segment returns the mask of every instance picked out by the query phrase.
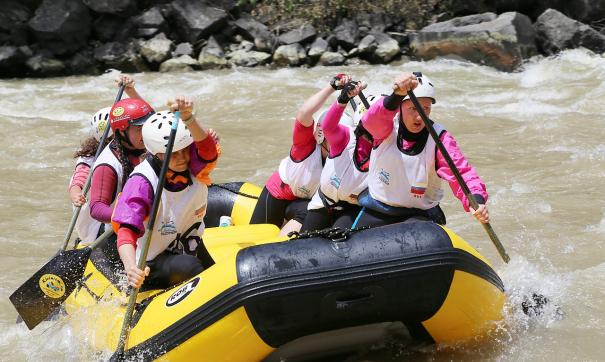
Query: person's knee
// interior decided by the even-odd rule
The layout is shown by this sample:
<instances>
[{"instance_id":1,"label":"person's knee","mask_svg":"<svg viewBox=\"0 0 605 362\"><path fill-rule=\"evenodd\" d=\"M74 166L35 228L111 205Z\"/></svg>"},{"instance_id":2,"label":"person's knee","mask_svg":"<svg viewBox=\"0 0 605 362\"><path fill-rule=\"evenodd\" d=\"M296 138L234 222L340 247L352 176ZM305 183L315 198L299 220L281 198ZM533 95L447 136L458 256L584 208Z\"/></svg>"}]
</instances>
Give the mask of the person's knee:
<instances>
[{"instance_id":1,"label":"person's knee","mask_svg":"<svg viewBox=\"0 0 605 362\"><path fill-rule=\"evenodd\" d=\"M204 269L200 261L195 256L189 255L182 255L172 260L169 281L171 285L174 285L180 283L202 272Z\"/></svg>"}]
</instances>

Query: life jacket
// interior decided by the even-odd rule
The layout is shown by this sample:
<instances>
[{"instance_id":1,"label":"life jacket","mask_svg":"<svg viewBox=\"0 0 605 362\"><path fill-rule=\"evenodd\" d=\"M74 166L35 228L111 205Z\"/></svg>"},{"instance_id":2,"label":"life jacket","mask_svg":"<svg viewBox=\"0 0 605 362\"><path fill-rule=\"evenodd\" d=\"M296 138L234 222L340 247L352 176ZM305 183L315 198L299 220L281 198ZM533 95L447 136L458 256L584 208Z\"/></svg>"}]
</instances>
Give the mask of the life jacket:
<instances>
[{"instance_id":1,"label":"life jacket","mask_svg":"<svg viewBox=\"0 0 605 362\"><path fill-rule=\"evenodd\" d=\"M206 213L208 190L207 186L191 176L191 184L179 191L175 192L163 189L154 228L150 241L147 257L147 261L152 260L158 255L166 250L170 250L181 254L186 253L194 255L201 240L205 225L203 219ZM133 170L131 176L140 175L149 181L153 188L154 194L156 193L159 177L159 168L154 168L147 158ZM143 235L137 241L136 257L138 262L142 248L142 244L147 236Z\"/></svg>"},{"instance_id":2,"label":"life jacket","mask_svg":"<svg viewBox=\"0 0 605 362\"><path fill-rule=\"evenodd\" d=\"M322 164L321 145L316 145L315 149L305 158L300 161L294 161L290 155L281 161L278 170L281 180L291 188L293 194L297 197L303 199L310 199L319 187L320 179L323 166Z\"/></svg>"}]
</instances>

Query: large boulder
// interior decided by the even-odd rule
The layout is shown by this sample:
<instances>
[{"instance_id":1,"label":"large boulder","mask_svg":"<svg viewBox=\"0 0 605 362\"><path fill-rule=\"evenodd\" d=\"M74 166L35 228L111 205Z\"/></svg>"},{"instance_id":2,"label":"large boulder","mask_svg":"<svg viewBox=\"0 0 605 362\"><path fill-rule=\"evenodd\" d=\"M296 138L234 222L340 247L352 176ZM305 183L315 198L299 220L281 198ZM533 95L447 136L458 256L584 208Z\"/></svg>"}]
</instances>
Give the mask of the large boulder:
<instances>
[{"instance_id":1,"label":"large boulder","mask_svg":"<svg viewBox=\"0 0 605 362\"><path fill-rule=\"evenodd\" d=\"M252 67L259 65L265 64L270 61L272 55L268 53L255 51L248 51L241 49L243 50L237 50L228 54L228 57L231 63L237 65L237 66Z\"/></svg>"},{"instance_id":2,"label":"large boulder","mask_svg":"<svg viewBox=\"0 0 605 362\"><path fill-rule=\"evenodd\" d=\"M57 55L71 54L82 47L87 43L90 33L90 29L91 19L88 8L79 0L45 0L36 11L34 16L28 23L30 28L39 44Z\"/></svg>"},{"instance_id":3,"label":"large boulder","mask_svg":"<svg viewBox=\"0 0 605 362\"><path fill-rule=\"evenodd\" d=\"M545 54L554 54L566 49L571 48L584 47L598 53L605 52L605 36L594 29L587 25L567 17L559 11L553 9L549 9L542 13L538 18L535 24L538 45Z\"/></svg>"},{"instance_id":4,"label":"large boulder","mask_svg":"<svg viewBox=\"0 0 605 362\"><path fill-rule=\"evenodd\" d=\"M127 15L135 13L137 9L136 0L82 0L84 4L94 11L98 13L102 13L116 15Z\"/></svg>"},{"instance_id":5,"label":"large boulder","mask_svg":"<svg viewBox=\"0 0 605 362\"><path fill-rule=\"evenodd\" d=\"M333 52L327 51L329 52L324 52L321 56L319 60L319 64L321 65L328 66L337 66L342 65L344 64L346 59L345 56L338 52Z\"/></svg>"},{"instance_id":6,"label":"large boulder","mask_svg":"<svg viewBox=\"0 0 605 362\"><path fill-rule=\"evenodd\" d=\"M281 44L288 45L297 43L301 43L301 44L312 41L316 37L317 33L315 29L311 24L306 23L290 31L279 36L279 41Z\"/></svg>"},{"instance_id":7,"label":"large boulder","mask_svg":"<svg viewBox=\"0 0 605 362\"><path fill-rule=\"evenodd\" d=\"M296 44L282 45L278 47L273 55L273 60L275 64L283 66L298 66L305 63L307 59L307 55L304 48L298 43L294 43Z\"/></svg>"},{"instance_id":8,"label":"large boulder","mask_svg":"<svg viewBox=\"0 0 605 362\"><path fill-rule=\"evenodd\" d=\"M186 41L194 44L199 40L207 37L218 31L227 24L228 17L228 13L223 9L211 6L204 1L175 0L171 4L169 14L171 22L175 25L182 41Z\"/></svg>"},{"instance_id":9,"label":"large boulder","mask_svg":"<svg viewBox=\"0 0 605 362\"><path fill-rule=\"evenodd\" d=\"M25 69L24 64L27 57L25 53L21 48L14 46L0 46L0 77L5 78L10 77L23 76Z\"/></svg>"},{"instance_id":10,"label":"large boulder","mask_svg":"<svg viewBox=\"0 0 605 362\"><path fill-rule=\"evenodd\" d=\"M66 68L65 63L62 61L51 57L47 57L43 55L39 54L30 58L26 61L26 65L32 75L45 77L62 75Z\"/></svg>"},{"instance_id":11,"label":"large boulder","mask_svg":"<svg viewBox=\"0 0 605 362\"><path fill-rule=\"evenodd\" d=\"M136 24L136 37L141 38L150 38L154 36L159 33L168 31L168 26L159 6L157 6L149 9L137 16L131 20Z\"/></svg>"},{"instance_id":12,"label":"large boulder","mask_svg":"<svg viewBox=\"0 0 605 362\"><path fill-rule=\"evenodd\" d=\"M32 13L28 7L15 0L6 0L2 2L2 9L0 12L0 44L26 45L28 40L27 23Z\"/></svg>"},{"instance_id":13,"label":"large boulder","mask_svg":"<svg viewBox=\"0 0 605 362\"><path fill-rule=\"evenodd\" d=\"M198 62L190 56L186 55L182 55L182 56L175 58L170 59L162 63L159 68L159 72L183 72L192 71L198 68Z\"/></svg>"},{"instance_id":14,"label":"large boulder","mask_svg":"<svg viewBox=\"0 0 605 362\"><path fill-rule=\"evenodd\" d=\"M316 61L320 58L322 54L328 50L329 46L328 42L319 36L311 45L308 51L308 55L311 59L312 61Z\"/></svg>"},{"instance_id":15,"label":"large boulder","mask_svg":"<svg viewBox=\"0 0 605 362\"><path fill-rule=\"evenodd\" d=\"M220 44L216 40L212 35L208 41L207 45L201 50L198 58L198 62L202 70L222 68L227 67L229 64L225 58L225 54Z\"/></svg>"},{"instance_id":16,"label":"large boulder","mask_svg":"<svg viewBox=\"0 0 605 362\"><path fill-rule=\"evenodd\" d=\"M69 70L70 74L80 74L95 75L100 74L99 66L97 62L94 58L93 54L91 50L83 50L85 51L80 51L74 55L65 62L66 66Z\"/></svg>"},{"instance_id":17,"label":"large boulder","mask_svg":"<svg viewBox=\"0 0 605 362\"><path fill-rule=\"evenodd\" d=\"M399 55L401 51L397 40L394 39L387 34L378 32L373 32L370 34L375 37L377 46L374 52L374 59L376 62L385 64L389 62L398 55Z\"/></svg>"},{"instance_id":18,"label":"large boulder","mask_svg":"<svg viewBox=\"0 0 605 362\"><path fill-rule=\"evenodd\" d=\"M148 62L153 63L160 63L167 59L171 54L171 50L174 45L172 41L166 38L165 33L160 33L153 38L148 40L139 42L139 50L141 54Z\"/></svg>"},{"instance_id":19,"label":"large boulder","mask_svg":"<svg viewBox=\"0 0 605 362\"><path fill-rule=\"evenodd\" d=\"M92 29L94 38L98 39L102 42L109 42L113 40L120 31L125 24L125 20L121 18L111 15L102 15L94 20Z\"/></svg>"},{"instance_id":20,"label":"large boulder","mask_svg":"<svg viewBox=\"0 0 605 362\"><path fill-rule=\"evenodd\" d=\"M102 45L94 49L94 59L105 66L105 69L117 69L124 72L140 72L148 70L148 68L145 62L139 53L134 43L111 42Z\"/></svg>"},{"instance_id":21,"label":"large boulder","mask_svg":"<svg viewBox=\"0 0 605 362\"><path fill-rule=\"evenodd\" d=\"M487 13L457 18L427 26L411 36L410 48L417 57L424 59L431 59L442 56L452 56L465 59L475 63L489 65L504 71L512 71L522 64L523 60L537 54L535 39L535 30L529 18L521 13L509 12L497 16L492 13Z\"/></svg>"},{"instance_id":22,"label":"large boulder","mask_svg":"<svg viewBox=\"0 0 605 362\"><path fill-rule=\"evenodd\" d=\"M248 40L253 41L256 48L261 51L272 51L277 41L275 37L268 28L268 27L252 18L251 16L245 15L233 22L233 24L236 28L238 33Z\"/></svg>"},{"instance_id":23,"label":"large boulder","mask_svg":"<svg viewBox=\"0 0 605 362\"><path fill-rule=\"evenodd\" d=\"M344 19L342 23L336 27L333 31L333 35L334 35L338 45L342 46L344 49L349 50L355 47L357 43L359 36L359 30L356 21L352 20Z\"/></svg>"}]
</instances>

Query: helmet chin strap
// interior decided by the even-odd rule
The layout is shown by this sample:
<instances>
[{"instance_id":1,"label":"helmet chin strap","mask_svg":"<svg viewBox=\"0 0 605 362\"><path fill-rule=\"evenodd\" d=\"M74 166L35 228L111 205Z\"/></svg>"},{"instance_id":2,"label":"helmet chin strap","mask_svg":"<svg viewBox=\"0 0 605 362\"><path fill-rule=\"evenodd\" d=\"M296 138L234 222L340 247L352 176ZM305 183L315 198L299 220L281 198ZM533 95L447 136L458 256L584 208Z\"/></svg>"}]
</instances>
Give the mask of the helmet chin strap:
<instances>
[{"instance_id":1,"label":"helmet chin strap","mask_svg":"<svg viewBox=\"0 0 605 362\"><path fill-rule=\"evenodd\" d=\"M134 146L131 141L129 136L128 129L127 130L121 131L119 131L120 136L121 135L120 139L125 142L129 146L134 148Z\"/></svg>"}]
</instances>

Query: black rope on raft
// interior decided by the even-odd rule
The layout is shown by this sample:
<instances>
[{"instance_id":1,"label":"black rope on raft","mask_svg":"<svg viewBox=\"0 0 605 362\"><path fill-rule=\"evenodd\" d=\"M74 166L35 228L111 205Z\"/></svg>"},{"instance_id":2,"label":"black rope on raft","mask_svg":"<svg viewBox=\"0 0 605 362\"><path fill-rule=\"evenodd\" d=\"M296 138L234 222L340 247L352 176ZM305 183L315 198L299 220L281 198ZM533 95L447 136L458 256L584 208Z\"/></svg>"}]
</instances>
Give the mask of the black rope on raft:
<instances>
[{"instance_id":1,"label":"black rope on raft","mask_svg":"<svg viewBox=\"0 0 605 362\"><path fill-rule=\"evenodd\" d=\"M250 198L259 200L259 197L241 192L238 190L231 189L227 187L220 184L214 184L214 183L209 186L211 187L215 186L239 195Z\"/></svg>"},{"instance_id":2,"label":"black rope on raft","mask_svg":"<svg viewBox=\"0 0 605 362\"><path fill-rule=\"evenodd\" d=\"M333 228L328 228L320 230L316 230L306 231L301 233L294 231L288 233L288 237L292 238L292 240L297 239L303 239L320 237L329 239L335 242L340 242L345 240L352 234L361 230L367 229L370 227L368 226L352 229L335 227Z\"/></svg>"}]
</instances>

